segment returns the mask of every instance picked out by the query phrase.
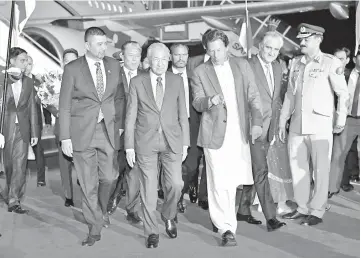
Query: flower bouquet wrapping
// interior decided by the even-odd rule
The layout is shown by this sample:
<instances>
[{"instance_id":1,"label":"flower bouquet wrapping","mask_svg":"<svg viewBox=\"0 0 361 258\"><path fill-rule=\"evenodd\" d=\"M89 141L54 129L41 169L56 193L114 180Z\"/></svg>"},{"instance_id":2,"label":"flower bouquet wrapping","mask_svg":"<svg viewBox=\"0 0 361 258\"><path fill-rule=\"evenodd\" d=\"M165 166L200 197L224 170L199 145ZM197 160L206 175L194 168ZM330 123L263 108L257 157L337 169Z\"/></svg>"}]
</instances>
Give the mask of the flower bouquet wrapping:
<instances>
[{"instance_id":1,"label":"flower bouquet wrapping","mask_svg":"<svg viewBox=\"0 0 361 258\"><path fill-rule=\"evenodd\" d=\"M34 86L37 92L37 95L41 102L44 108L48 109L55 117L58 117L59 103L60 89L61 87L62 75L61 73L55 71L53 71L43 75L38 75L37 78L40 82L40 84Z\"/></svg>"}]
</instances>

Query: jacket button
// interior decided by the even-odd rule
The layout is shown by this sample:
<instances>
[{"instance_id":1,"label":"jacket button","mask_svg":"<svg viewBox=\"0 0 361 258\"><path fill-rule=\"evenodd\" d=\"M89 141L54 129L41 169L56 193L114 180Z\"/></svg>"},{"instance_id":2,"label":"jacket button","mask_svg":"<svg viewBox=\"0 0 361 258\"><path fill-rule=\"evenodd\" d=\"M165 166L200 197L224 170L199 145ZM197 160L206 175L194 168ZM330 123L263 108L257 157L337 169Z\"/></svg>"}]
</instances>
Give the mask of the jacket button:
<instances>
[{"instance_id":1,"label":"jacket button","mask_svg":"<svg viewBox=\"0 0 361 258\"><path fill-rule=\"evenodd\" d=\"M224 123L226 123L226 120L223 120Z\"/></svg>"}]
</instances>

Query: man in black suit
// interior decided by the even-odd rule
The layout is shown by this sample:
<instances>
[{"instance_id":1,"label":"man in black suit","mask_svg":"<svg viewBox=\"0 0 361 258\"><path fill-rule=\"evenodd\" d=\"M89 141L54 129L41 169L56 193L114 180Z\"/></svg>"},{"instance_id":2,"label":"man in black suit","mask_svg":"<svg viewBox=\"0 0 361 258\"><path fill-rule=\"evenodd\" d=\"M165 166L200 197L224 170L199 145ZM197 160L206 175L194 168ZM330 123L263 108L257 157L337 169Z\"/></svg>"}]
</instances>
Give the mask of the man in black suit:
<instances>
[{"instance_id":1,"label":"man in black suit","mask_svg":"<svg viewBox=\"0 0 361 258\"><path fill-rule=\"evenodd\" d=\"M38 119L36 109L36 101L35 103L33 80L24 75L28 60L27 52L23 49L18 47L14 47L10 49L10 59L11 67L22 71L15 75L9 75L8 86L6 94L5 110L3 110L5 117L3 132L6 144L4 150L4 163L6 178L6 185L2 195L8 206L8 211L20 214L28 213L21 207L20 202L25 193L26 177L26 169L29 143L32 147L38 143ZM4 81L4 74L0 72L0 82ZM5 89L2 84L0 94Z\"/></svg>"},{"instance_id":2,"label":"man in black suit","mask_svg":"<svg viewBox=\"0 0 361 258\"><path fill-rule=\"evenodd\" d=\"M37 137L38 137L38 144L33 147L36 160L37 170L37 185L38 187L42 187L46 185L45 178L45 161L44 150L41 143L41 139L43 127L42 115L41 102L37 95L35 93L36 107L37 115L38 119L38 123L39 129ZM33 64L33 60L31 56L28 56L28 64L25 71L25 75L32 79L33 80L34 86L39 86L41 82L35 78L36 77L32 74Z\"/></svg>"},{"instance_id":3,"label":"man in black suit","mask_svg":"<svg viewBox=\"0 0 361 258\"><path fill-rule=\"evenodd\" d=\"M276 123L277 119L275 119L282 105L280 96L282 77L282 69L279 63L275 61L283 44L283 39L275 32L269 30L265 35L259 46L259 55L255 56L249 61L256 80L256 84L260 93L262 103L263 123L263 129L262 136L250 145L251 149L252 167L254 183L263 212L267 221L267 228L269 232L285 225L285 223L281 222L276 219L276 207L271 194L268 177L267 152L275 134L274 130L278 127L272 123ZM250 208L252 197L252 185L244 185L237 216L237 221L245 221L251 224L261 224L261 222L252 216Z\"/></svg>"},{"instance_id":4,"label":"man in black suit","mask_svg":"<svg viewBox=\"0 0 361 258\"><path fill-rule=\"evenodd\" d=\"M196 111L192 105L193 100L192 95L190 84L190 73L187 69L188 51L188 46L181 44L175 44L170 47L172 65L169 71L182 77L183 81L184 88L187 113L188 118L190 127L190 147L188 150L188 155L186 159L182 165L182 175L184 183L181 196L178 202L178 208L179 212L184 213L186 206L183 199L185 193L189 193L190 199L192 202L196 202L196 188L194 182L196 179L198 182L198 176L199 156L201 155L201 151L197 145L198 129L199 131L200 114Z\"/></svg>"},{"instance_id":5,"label":"man in black suit","mask_svg":"<svg viewBox=\"0 0 361 258\"><path fill-rule=\"evenodd\" d=\"M132 223L137 224L141 222L141 219L138 214L140 206L140 184L138 167L134 166L132 169L127 163L124 150L124 135L122 135L120 139L120 148L118 156L119 168L119 175L115 190L112 194L108 204L108 214L112 215L115 211L122 197L121 193L122 185L123 174L126 181L126 202L127 220ZM134 77L141 73L140 72L139 68L141 56L141 46L136 41L128 41L123 44L121 48L123 54L124 66L120 69L122 82L121 87L124 87L125 99L127 98L129 91L130 80ZM126 110L124 108L123 118L125 121Z\"/></svg>"}]
</instances>

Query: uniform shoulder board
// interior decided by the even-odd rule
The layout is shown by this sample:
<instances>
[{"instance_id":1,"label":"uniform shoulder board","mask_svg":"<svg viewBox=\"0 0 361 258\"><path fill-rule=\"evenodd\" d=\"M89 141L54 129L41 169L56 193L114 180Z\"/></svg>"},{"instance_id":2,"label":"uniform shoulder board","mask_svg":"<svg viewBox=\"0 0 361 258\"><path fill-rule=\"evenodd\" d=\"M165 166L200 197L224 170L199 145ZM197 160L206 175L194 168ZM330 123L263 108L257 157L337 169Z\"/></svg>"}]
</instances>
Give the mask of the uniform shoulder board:
<instances>
[{"instance_id":1,"label":"uniform shoulder board","mask_svg":"<svg viewBox=\"0 0 361 258\"><path fill-rule=\"evenodd\" d=\"M333 60L337 59L338 58L334 56L334 55L326 53L324 53L324 57L329 58Z\"/></svg>"}]
</instances>

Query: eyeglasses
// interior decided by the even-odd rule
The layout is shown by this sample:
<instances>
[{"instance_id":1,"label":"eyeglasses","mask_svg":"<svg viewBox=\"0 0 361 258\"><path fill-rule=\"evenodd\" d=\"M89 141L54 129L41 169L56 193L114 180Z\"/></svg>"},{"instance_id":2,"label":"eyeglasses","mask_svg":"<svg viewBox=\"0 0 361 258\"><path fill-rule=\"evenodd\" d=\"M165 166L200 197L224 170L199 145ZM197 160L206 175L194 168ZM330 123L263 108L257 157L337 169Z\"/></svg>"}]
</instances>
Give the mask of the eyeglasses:
<instances>
[{"instance_id":1,"label":"eyeglasses","mask_svg":"<svg viewBox=\"0 0 361 258\"><path fill-rule=\"evenodd\" d=\"M161 62L162 63L168 63L169 61L169 59L164 59L156 58L152 58L152 61L157 63Z\"/></svg>"}]
</instances>

